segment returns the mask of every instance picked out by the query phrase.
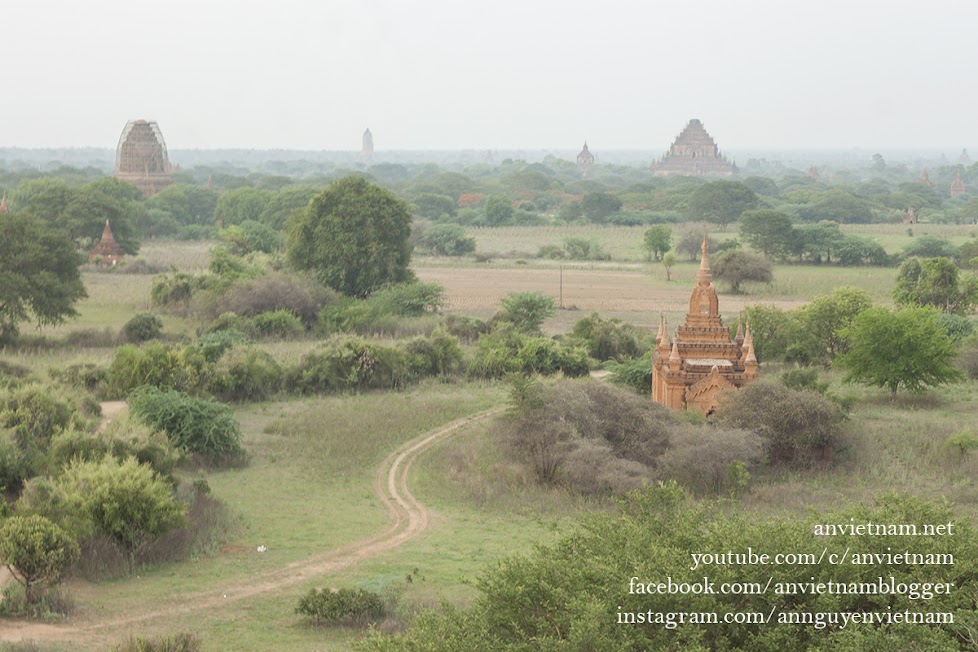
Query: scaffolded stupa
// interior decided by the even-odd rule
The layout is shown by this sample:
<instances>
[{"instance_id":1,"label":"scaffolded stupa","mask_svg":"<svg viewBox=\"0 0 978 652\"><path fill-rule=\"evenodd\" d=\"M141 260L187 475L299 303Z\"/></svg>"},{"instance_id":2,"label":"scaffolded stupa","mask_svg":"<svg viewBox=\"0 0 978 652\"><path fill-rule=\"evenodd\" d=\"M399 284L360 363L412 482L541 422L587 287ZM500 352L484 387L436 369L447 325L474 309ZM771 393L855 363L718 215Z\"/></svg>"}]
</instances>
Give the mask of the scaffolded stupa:
<instances>
[{"instance_id":1,"label":"scaffolded stupa","mask_svg":"<svg viewBox=\"0 0 978 652\"><path fill-rule=\"evenodd\" d=\"M119 139L115 172L115 178L129 183L140 189L146 197L150 197L172 183L171 173L172 167L168 159L166 145L156 121L135 120L128 122Z\"/></svg>"},{"instance_id":2,"label":"scaffolded stupa","mask_svg":"<svg viewBox=\"0 0 978 652\"><path fill-rule=\"evenodd\" d=\"M736 166L732 164L721 154L717 145L698 119L691 119L667 152L661 159L649 166L654 175L676 174L688 176L700 176L711 175L730 176L736 172Z\"/></svg>"},{"instance_id":3,"label":"scaffolded stupa","mask_svg":"<svg viewBox=\"0 0 978 652\"><path fill-rule=\"evenodd\" d=\"M664 317L660 319L660 325L652 360L652 400L674 409L696 409L706 416L716 408L721 392L748 385L759 377L759 366L754 352L753 339L749 323L745 332L740 324L735 337L732 341L719 313L718 300L709 265L707 241L704 236L701 262L691 296L685 324L679 326L671 343Z\"/></svg>"},{"instance_id":4,"label":"scaffolded stupa","mask_svg":"<svg viewBox=\"0 0 978 652\"><path fill-rule=\"evenodd\" d=\"M362 146L360 154L360 160L367 162L372 162L374 151L374 144L372 134L368 127L363 134L362 139Z\"/></svg>"}]
</instances>

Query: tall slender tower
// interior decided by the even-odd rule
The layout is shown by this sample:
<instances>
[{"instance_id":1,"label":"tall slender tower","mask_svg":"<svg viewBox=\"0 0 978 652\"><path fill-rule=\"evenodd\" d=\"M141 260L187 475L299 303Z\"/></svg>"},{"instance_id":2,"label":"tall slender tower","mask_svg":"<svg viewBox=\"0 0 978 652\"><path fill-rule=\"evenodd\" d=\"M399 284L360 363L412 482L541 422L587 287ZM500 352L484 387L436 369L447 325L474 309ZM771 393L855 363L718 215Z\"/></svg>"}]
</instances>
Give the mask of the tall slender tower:
<instances>
[{"instance_id":1,"label":"tall slender tower","mask_svg":"<svg viewBox=\"0 0 978 652\"><path fill-rule=\"evenodd\" d=\"M363 134L362 139L362 148L360 154L360 160L367 162L371 162L374 154L374 145L372 133L368 127Z\"/></svg>"}]
</instances>

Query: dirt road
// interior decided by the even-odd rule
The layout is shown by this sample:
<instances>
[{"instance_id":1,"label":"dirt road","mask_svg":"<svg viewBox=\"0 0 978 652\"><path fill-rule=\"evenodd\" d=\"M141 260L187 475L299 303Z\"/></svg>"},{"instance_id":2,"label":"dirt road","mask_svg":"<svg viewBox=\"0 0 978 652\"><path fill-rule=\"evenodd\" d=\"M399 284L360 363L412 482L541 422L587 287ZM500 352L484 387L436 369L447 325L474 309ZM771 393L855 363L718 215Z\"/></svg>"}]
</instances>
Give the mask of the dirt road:
<instances>
[{"instance_id":1,"label":"dirt road","mask_svg":"<svg viewBox=\"0 0 978 652\"><path fill-rule=\"evenodd\" d=\"M252 577L245 577L233 583L196 593L171 596L151 610L134 610L124 615L83 622L76 621L57 625L20 621L4 621L0 634L0 641L69 641L81 643L95 639L101 640L110 639L114 633L125 634L132 626L147 621L155 622L195 611L216 611L233 609L236 603L249 598L282 590L351 566L365 559L377 556L416 537L427 529L429 522L429 511L413 494L408 486L408 477L411 466L418 455L437 442L470 425L500 412L503 408L495 408L461 418L412 439L391 453L379 466L375 479L375 491L391 514L391 523L384 531L361 541Z\"/></svg>"}]
</instances>

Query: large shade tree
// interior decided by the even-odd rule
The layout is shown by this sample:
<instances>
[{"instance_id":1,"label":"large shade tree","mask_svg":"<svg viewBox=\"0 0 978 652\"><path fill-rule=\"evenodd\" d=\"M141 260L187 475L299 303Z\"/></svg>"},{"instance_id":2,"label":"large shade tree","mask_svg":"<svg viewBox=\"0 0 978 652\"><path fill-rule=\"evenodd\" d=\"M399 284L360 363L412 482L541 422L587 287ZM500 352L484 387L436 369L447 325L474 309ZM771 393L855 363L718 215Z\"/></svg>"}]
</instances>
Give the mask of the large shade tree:
<instances>
[{"instance_id":1,"label":"large shade tree","mask_svg":"<svg viewBox=\"0 0 978 652\"><path fill-rule=\"evenodd\" d=\"M892 312L884 308L873 307L862 311L852 320L851 325L840 330L839 335L848 342L849 350L835 358L834 364L847 372L845 380L888 389L894 397L901 386L915 393L931 387L962 380L963 376L953 363L958 350L941 321L939 311L929 307L914 307Z\"/></svg>"},{"instance_id":2,"label":"large shade tree","mask_svg":"<svg viewBox=\"0 0 978 652\"><path fill-rule=\"evenodd\" d=\"M57 324L77 314L73 306L76 301L87 296L77 268L81 261L72 243L60 232L45 227L34 218L24 214L9 214L0 219L0 290L0 342L15 336L20 323L32 319L38 326Z\"/></svg>"},{"instance_id":3,"label":"large shade tree","mask_svg":"<svg viewBox=\"0 0 978 652\"><path fill-rule=\"evenodd\" d=\"M348 177L335 182L311 200L308 206L288 221L288 257L295 268L314 272L324 284L348 295L365 296L384 285L412 280L413 276L408 267L411 254L410 238L411 215L408 205L387 191L358 177Z\"/></svg>"}]
</instances>

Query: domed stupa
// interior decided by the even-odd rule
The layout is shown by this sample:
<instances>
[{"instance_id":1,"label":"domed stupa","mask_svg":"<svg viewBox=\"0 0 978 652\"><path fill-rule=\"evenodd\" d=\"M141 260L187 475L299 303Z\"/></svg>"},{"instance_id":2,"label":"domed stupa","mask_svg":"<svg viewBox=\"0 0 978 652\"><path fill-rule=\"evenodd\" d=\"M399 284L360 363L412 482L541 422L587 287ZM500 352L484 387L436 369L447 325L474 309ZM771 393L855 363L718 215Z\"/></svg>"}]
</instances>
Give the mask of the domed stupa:
<instances>
[{"instance_id":1,"label":"domed stupa","mask_svg":"<svg viewBox=\"0 0 978 652\"><path fill-rule=\"evenodd\" d=\"M156 121L132 120L127 123L119 139L115 171L115 177L139 188L147 198L154 195L172 183L172 167L168 159L167 149L161 132Z\"/></svg>"}]
</instances>

